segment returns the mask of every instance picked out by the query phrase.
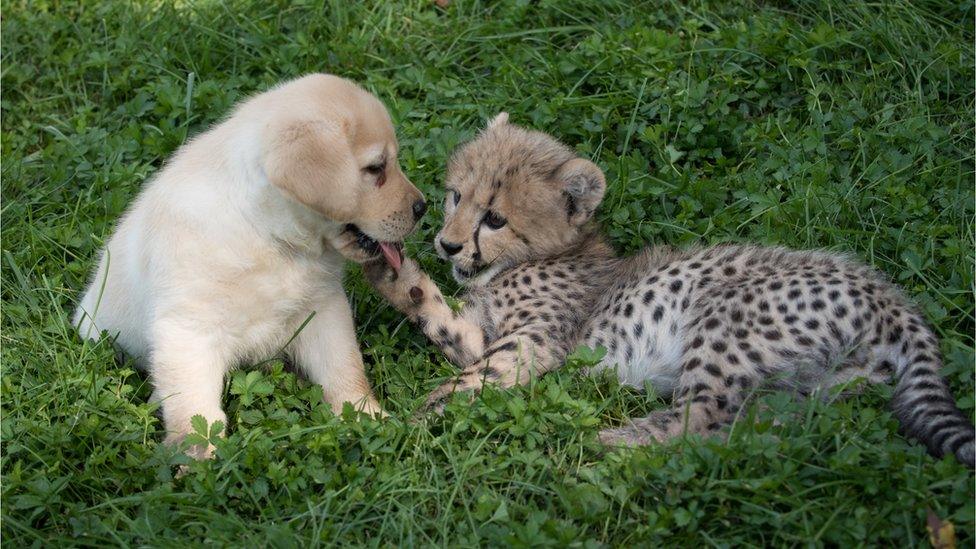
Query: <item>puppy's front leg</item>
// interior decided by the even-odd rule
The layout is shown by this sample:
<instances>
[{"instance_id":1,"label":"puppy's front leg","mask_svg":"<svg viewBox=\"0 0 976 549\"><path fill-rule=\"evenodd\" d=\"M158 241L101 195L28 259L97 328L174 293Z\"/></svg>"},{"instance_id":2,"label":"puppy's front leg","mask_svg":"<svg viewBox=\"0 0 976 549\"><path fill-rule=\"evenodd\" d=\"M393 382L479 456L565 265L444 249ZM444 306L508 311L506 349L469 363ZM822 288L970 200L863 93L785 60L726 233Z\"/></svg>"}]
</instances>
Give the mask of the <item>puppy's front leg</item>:
<instances>
[{"instance_id":1,"label":"puppy's front leg","mask_svg":"<svg viewBox=\"0 0 976 549\"><path fill-rule=\"evenodd\" d=\"M211 341L209 335L182 325L179 321L166 319L157 320L153 329L154 339L154 349L150 357L150 372L154 385L153 400L160 400L162 413L167 434L165 444L178 444L192 431L191 418L196 415L204 416L209 425L220 420L226 428L226 416L221 407L224 375L229 365L229 357L222 355L218 345ZM212 455L213 447L195 447L188 449L187 454L198 459L206 459Z\"/></svg>"},{"instance_id":2,"label":"puppy's front leg","mask_svg":"<svg viewBox=\"0 0 976 549\"><path fill-rule=\"evenodd\" d=\"M345 294L339 289L316 302L313 317L295 339L289 351L296 363L306 374L311 381L322 385L324 397L336 413L341 412L344 402L350 402L357 409L371 415L386 415L375 398L366 376L361 354L356 338L352 313Z\"/></svg>"}]
</instances>

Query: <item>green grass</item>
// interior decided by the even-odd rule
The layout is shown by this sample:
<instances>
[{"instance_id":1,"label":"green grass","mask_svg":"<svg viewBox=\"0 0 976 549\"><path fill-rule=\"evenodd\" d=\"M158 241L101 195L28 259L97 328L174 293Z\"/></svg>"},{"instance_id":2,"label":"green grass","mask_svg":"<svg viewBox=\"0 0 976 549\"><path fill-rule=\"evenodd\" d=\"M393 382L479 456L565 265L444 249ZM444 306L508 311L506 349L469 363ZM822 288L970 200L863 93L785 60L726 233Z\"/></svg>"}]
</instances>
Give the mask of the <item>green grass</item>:
<instances>
[{"instance_id":1,"label":"green grass","mask_svg":"<svg viewBox=\"0 0 976 549\"><path fill-rule=\"evenodd\" d=\"M218 441L217 458L174 480L174 465L186 459L160 444L162 433L145 375L116 360L110 346L82 343L67 323L101 243L141 186L180 144L222 117L236 100L311 70L353 77L378 94L391 110L401 139L403 168L435 204L444 196L440 186L448 153L500 109L511 111L513 121L549 131L597 161L607 172L609 188L600 216L618 249L629 253L646 242L678 244L748 241L848 251L892 276L922 306L942 340L946 374L966 414L974 413L974 43L971 2L833 0L825 2L454 1L444 10L425 0L392 5L376 2L215 2L145 3L12 1L4 5L2 49L2 424L2 538L9 546L173 544L206 539L249 544L480 545L776 544L781 545L925 544L926 509L954 523L960 548L974 544L974 476L951 460L936 461L898 435L882 389L840 402L798 401L776 394L725 442L692 440L627 452L604 453L594 439L597 429L664 404L602 378L587 378L568 368L525 389L487 392L475 405L451 404L445 416L410 424L406 419L450 366L416 331L366 287L355 268L347 280L370 376L392 418L382 421L336 418L320 402L320 390L299 379L279 361L236 373L227 385L228 438ZM441 217L435 207L407 246L449 291L457 290L429 245Z\"/></svg>"}]
</instances>

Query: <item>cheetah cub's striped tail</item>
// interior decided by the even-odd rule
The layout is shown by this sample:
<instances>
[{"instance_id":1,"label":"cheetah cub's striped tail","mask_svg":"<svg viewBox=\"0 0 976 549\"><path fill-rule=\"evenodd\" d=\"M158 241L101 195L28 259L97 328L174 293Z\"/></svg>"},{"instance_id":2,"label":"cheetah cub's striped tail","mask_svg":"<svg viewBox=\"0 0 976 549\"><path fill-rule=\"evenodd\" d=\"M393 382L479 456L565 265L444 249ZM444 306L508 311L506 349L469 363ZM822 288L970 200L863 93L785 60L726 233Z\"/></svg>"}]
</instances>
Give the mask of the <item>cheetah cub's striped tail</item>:
<instances>
[{"instance_id":1,"label":"cheetah cub's striped tail","mask_svg":"<svg viewBox=\"0 0 976 549\"><path fill-rule=\"evenodd\" d=\"M916 326L918 331L906 335L911 335L901 347L898 354L900 358L897 368L897 381L892 401L892 407L906 434L925 443L932 454L939 457L953 453L960 462L972 469L976 467L976 448L974 442L976 435L972 421L958 408L945 380L938 373L941 366L935 338L925 327L924 321L918 318L909 321L909 332Z\"/></svg>"}]
</instances>

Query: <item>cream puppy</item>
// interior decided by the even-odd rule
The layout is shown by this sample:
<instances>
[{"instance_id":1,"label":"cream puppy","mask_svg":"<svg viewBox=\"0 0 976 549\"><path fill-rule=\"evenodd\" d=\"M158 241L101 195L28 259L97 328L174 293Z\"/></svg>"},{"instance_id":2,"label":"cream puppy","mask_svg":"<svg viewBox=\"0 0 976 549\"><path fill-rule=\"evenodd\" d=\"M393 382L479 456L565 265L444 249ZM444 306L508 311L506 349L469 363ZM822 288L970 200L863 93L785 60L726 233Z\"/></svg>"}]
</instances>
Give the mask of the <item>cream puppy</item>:
<instances>
[{"instance_id":1,"label":"cream puppy","mask_svg":"<svg viewBox=\"0 0 976 549\"><path fill-rule=\"evenodd\" d=\"M329 75L315 74L291 81L241 103L226 120L181 147L141 192L117 226L101 256L98 267L73 319L83 337L98 339L104 331L125 351L148 369L155 388L153 398L160 400L169 443L179 442L190 430L190 418L198 413L210 421L227 421L220 405L224 375L235 366L284 351L309 378L323 387L325 400L337 411L347 401L368 413L382 413L365 376L349 304L341 284L345 260L362 262L383 257L397 269L401 258L399 244L426 210L422 195L397 166L398 147L391 121L382 103L351 81Z\"/></svg>"}]
</instances>

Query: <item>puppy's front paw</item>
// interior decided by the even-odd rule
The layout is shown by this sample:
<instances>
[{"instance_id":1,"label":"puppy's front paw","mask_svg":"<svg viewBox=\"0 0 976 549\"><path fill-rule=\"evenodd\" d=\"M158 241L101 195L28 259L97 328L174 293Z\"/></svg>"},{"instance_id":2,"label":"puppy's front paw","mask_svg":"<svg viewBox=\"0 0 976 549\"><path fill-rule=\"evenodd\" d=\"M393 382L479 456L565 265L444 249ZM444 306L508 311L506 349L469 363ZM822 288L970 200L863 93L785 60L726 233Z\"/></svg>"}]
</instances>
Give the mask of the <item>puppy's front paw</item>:
<instances>
[{"instance_id":1,"label":"puppy's front paw","mask_svg":"<svg viewBox=\"0 0 976 549\"><path fill-rule=\"evenodd\" d=\"M207 460L212 459L216 448L213 444L208 443L204 444L189 444L185 445L184 452L187 456L195 460ZM184 446L184 441L187 437L187 433L180 432L176 433L168 433L164 440L164 444L170 446L179 447ZM177 478L185 475L188 469L185 465L181 466Z\"/></svg>"}]
</instances>

